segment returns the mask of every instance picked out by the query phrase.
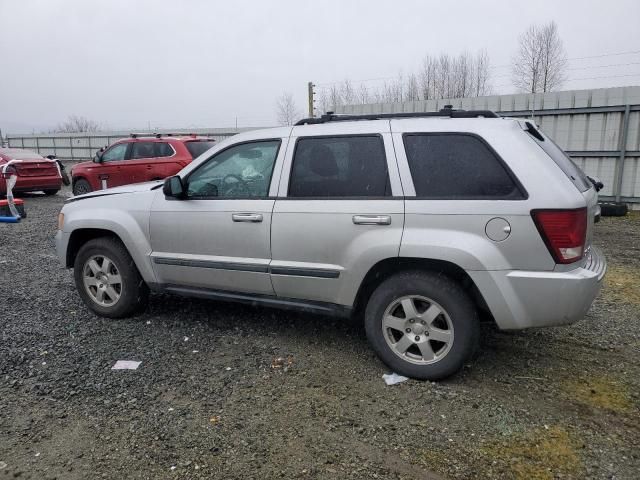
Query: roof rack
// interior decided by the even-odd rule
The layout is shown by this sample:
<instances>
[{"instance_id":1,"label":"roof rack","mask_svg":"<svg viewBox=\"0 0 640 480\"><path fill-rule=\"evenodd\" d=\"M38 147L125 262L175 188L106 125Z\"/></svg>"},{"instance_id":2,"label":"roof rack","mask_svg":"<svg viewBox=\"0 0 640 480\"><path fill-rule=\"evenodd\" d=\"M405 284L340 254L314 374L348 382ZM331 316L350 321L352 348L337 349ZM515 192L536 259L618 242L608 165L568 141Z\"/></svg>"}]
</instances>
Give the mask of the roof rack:
<instances>
[{"instance_id":1,"label":"roof rack","mask_svg":"<svg viewBox=\"0 0 640 480\"><path fill-rule=\"evenodd\" d=\"M294 125L303 125L320 124L339 121L374 120L384 119L401 118L441 117L458 118L496 118L500 117L494 112L489 110L463 110L453 109L451 105L445 105L445 107L438 112L385 113L375 114L354 115L344 114L336 114L333 112L328 112L318 118L306 118L299 121Z\"/></svg>"},{"instance_id":2,"label":"roof rack","mask_svg":"<svg viewBox=\"0 0 640 480\"><path fill-rule=\"evenodd\" d=\"M130 133L130 138L147 137L152 137L159 138L163 137L182 136L190 136L195 137L199 135L195 133L174 132L170 133L163 133L145 132L142 133ZM206 137L208 135L201 135Z\"/></svg>"}]
</instances>

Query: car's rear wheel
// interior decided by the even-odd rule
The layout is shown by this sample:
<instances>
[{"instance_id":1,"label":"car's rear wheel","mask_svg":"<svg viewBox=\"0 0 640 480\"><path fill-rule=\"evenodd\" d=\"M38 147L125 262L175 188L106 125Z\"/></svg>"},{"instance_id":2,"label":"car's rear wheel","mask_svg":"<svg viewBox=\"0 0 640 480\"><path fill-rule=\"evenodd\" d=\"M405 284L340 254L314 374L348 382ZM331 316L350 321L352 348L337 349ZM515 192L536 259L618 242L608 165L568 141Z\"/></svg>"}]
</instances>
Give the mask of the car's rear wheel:
<instances>
[{"instance_id":1,"label":"car's rear wheel","mask_svg":"<svg viewBox=\"0 0 640 480\"><path fill-rule=\"evenodd\" d=\"M91 186L87 180L81 178L74 180L72 189L74 195L80 195L88 193L90 193L92 190Z\"/></svg>"},{"instance_id":2,"label":"car's rear wheel","mask_svg":"<svg viewBox=\"0 0 640 480\"><path fill-rule=\"evenodd\" d=\"M413 378L435 380L444 378L456 373L473 354L477 346L479 335L479 327L476 309L472 301L458 283L445 276L433 273L405 272L391 277L380 284L369 299L365 314L365 326L368 339L381 360L397 373Z\"/></svg>"},{"instance_id":3,"label":"car's rear wheel","mask_svg":"<svg viewBox=\"0 0 640 480\"><path fill-rule=\"evenodd\" d=\"M107 237L101 237L89 241L80 248L74 263L74 276L77 289L85 304L98 315L111 318L124 318L143 310L147 306L149 292L148 288L141 277L133 260L124 246L118 239Z\"/></svg>"},{"instance_id":4,"label":"car's rear wheel","mask_svg":"<svg viewBox=\"0 0 640 480\"><path fill-rule=\"evenodd\" d=\"M46 196L51 196L56 195L59 191L59 189L47 189L43 191Z\"/></svg>"}]
</instances>

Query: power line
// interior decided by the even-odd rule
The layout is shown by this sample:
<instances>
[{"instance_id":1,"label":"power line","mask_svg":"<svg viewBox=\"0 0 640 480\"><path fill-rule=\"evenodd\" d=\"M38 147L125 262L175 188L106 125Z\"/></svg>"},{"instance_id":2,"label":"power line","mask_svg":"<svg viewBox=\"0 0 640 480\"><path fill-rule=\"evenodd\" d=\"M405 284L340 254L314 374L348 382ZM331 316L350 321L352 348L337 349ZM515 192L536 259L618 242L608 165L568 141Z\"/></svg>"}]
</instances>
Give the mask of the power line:
<instances>
[{"instance_id":1,"label":"power line","mask_svg":"<svg viewBox=\"0 0 640 480\"><path fill-rule=\"evenodd\" d=\"M613 56L618 56L636 54L640 53L640 50L636 50L632 51L620 52L613 53L593 55L589 56L577 57L570 57L565 60L570 61L589 59L596 58L601 58ZM512 66L511 62L510 64L504 64L500 65L490 66L490 68L507 68Z\"/></svg>"}]
</instances>

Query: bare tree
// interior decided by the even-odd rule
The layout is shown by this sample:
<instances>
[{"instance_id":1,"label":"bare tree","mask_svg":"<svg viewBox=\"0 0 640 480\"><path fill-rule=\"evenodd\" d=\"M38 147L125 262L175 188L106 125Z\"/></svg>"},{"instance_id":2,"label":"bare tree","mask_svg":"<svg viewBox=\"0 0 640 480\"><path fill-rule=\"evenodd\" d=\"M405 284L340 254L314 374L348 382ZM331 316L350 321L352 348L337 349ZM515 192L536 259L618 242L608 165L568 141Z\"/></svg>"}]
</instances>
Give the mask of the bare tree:
<instances>
[{"instance_id":1,"label":"bare tree","mask_svg":"<svg viewBox=\"0 0 640 480\"><path fill-rule=\"evenodd\" d=\"M85 117L81 116L72 115L67 118L67 120L57 125L54 132L61 133L91 132L98 131L100 127L98 123Z\"/></svg>"},{"instance_id":2,"label":"bare tree","mask_svg":"<svg viewBox=\"0 0 640 480\"><path fill-rule=\"evenodd\" d=\"M347 104L354 104L356 100L356 96L355 91L352 86L351 82L348 79L343 82L341 86L340 93L342 103Z\"/></svg>"},{"instance_id":3,"label":"bare tree","mask_svg":"<svg viewBox=\"0 0 640 480\"><path fill-rule=\"evenodd\" d=\"M276 100L277 116L278 125L287 126L292 125L303 116L298 108L291 93L284 93Z\"/></svg>"},{"instance_id":4,"label":"bare tree","mask_svg":"<svg viewBox=\"0 0 640 480\"><path fill-rule=\"evenodd\" d=\"M406 86L405 90L404 101L415 101L419 100L420 89L418 84L418 80L416 75L412 73L408 77Z\"/></svg>"},{"instance_id":5,"label":"bare tree","mask_svg":"<svg viewBox=\"0 0 640 480\"><path fill-rule=\"evenodd\" d=\"M363 84L361 84L358 93L358 103L362 104L366 104L370 102L370 97L368 88Z\"/></svg>"},{"instance_id":6,"label":"bare tree","mask_svg":"<svg viewBox=\"0 0 640 480\"><path fill-rule=\"evenodd\" d=\"M562 41L559 36L557 25L553 21L541 27L533 25L519 37L519 49L513 60L512 79L515 86L520 90L531 93L552 91L562 86L566 78L565 74L566 68L566 55Z\"/></svg>"}]
</instances>

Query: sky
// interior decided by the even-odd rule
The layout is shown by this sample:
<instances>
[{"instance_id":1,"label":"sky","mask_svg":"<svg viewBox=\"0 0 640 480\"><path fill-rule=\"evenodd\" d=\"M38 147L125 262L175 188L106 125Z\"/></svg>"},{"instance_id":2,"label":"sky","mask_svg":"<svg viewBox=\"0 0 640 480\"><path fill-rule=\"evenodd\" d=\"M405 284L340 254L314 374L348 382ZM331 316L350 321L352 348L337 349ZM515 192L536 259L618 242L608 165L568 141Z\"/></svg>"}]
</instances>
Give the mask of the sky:
<instances>
[{"instance_id":1,"label":"sky","mask_svg":"<svg viewBox=\"0 0 640 480\"><path fill-rule=\"evenodd\" d=\"M417 71L425 55L447 53L454 55L486 49L491 62L492 82L495 93L513 93L509 65L517 47L518 36L531 25L556 21L570 62L565 90L640 84L640 0L547 0L525 1L491 0L422 1L414 0L316 0L226 1L184 0L0 0L0 129L5 133L26 133L50 129L71 115L85 116L99 123L104 129L245 127L275 125L277 96L290 91L302 113L306 109L308 80L318 84L317 90L349 78L356 87L364 80L394 77Z\"/></svg>"}]
</instances>

